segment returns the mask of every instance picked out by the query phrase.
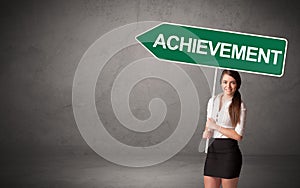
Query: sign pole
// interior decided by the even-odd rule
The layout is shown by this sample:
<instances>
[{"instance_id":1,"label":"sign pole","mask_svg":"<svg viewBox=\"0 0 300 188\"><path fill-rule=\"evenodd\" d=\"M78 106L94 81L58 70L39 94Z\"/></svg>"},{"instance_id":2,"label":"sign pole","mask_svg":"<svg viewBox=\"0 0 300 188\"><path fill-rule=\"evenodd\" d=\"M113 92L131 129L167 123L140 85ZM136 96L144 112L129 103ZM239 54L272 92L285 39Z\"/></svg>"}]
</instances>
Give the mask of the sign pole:
<instances>
[{"instance_id":1,"label":"sign pole","mask_svg":"<svg viewBox=\"0 0 300 188\"><path fill-rule=\"evenodd\" d=\"M212 116L213 111L214 99L215 93L216 83L218 68L215 68L214 79L213 83L212 98L212 103L209 105L211 105L210 110L210 112L207 112ZM205 153L206 153L208 152L209 138L206 139ZM207 130L211 131L210 129Z\"/></svg>"}]
</instances>

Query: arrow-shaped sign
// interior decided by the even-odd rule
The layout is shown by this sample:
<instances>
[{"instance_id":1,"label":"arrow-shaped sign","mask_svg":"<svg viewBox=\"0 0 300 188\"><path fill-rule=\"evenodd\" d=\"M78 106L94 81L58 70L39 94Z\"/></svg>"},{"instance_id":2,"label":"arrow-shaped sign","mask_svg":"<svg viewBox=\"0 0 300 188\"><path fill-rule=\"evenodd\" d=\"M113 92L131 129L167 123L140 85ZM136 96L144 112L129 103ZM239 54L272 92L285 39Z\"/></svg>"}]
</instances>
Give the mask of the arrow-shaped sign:
<instances>
[{"instance_id":1,"label":"arrow-shaped sign","mask_svg":"<svg viewBox=\"0 0 300 188\"><path fill-rule=\"evenodd\" d=\"M265 36L227 31L190 26L167 23L163 23L145 32L136 37L137 40L157 58L170 61L200 65L204 66L217 67L236 70L258 74L281 77L283 74L287 48L287 40L283 38Z\"/></svg>"}]
</instances>

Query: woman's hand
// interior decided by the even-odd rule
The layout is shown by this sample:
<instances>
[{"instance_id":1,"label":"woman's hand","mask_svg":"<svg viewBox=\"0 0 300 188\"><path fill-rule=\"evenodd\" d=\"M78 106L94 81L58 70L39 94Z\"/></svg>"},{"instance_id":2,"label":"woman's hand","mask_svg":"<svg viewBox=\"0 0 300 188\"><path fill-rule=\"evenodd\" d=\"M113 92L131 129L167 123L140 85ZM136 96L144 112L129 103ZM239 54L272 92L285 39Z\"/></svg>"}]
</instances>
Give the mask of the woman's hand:
<instances>
[{"instance_id":1,"label":"woman's hand","mask_svg":"<svg viewBox=\"0 0 300 188\"><path fill-rule=\"evenodd\" d=\"M208 139L212 137L213 132L208 130L207 128L203 133L202 137L204 138L208 138Z\"/></svg>"},{"instance_id":2,"label":"woman's hand","mask_svg":"<svg viewBox=\"0 0 300 188\"><path fill-rule=\"evenodd\" d=\"M219 126L216 124L215 120L211 119L213 118L208 118L207 122L206 123L206 128L216 130L218 130Z\"/></svg>"}]
</instances>

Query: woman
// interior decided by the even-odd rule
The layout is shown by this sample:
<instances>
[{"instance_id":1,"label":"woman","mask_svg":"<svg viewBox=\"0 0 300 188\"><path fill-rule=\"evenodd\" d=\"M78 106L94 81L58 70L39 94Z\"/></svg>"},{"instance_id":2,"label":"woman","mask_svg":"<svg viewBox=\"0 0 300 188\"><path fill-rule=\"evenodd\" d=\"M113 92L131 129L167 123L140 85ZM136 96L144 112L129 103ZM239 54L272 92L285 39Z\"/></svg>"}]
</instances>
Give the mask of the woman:
<instances>
[{"instance_id":1,"label":"woman","mask_svg":"<svg viewBox=\"0 0 300 188\"><path fill-rule=\"evenodd\" d=\"M244 130L246 110L243 102L242 102L239 90L241 83L241 79L238 72L230 70L223 70L220 81L223 92L209 100L207 111L207 119L205 131L203 133L203 138L209 138L213 137L214 139L213 143L209 146L204 169L204 182L205 188L219 188L222 183L222 188L236 188L238 183L240 173L242 165L242 155L237 142L242 140Z\"/></svg>"}]
</instances>

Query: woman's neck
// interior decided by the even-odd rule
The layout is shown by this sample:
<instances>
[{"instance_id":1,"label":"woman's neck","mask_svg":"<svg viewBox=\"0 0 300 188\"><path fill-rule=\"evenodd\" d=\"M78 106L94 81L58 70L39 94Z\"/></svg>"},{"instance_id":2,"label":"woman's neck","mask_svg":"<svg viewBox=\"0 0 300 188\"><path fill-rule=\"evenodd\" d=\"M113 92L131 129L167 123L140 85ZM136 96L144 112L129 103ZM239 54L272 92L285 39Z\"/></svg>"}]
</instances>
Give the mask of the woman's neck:
<instances>
[{"instance_id":1,"label":"woman's neck","mask_svg":"<svg viewBox=\"0 0 300 188\"><path fill-rule=\"evenodd\" d=\"M222 96L221 96L224 101L227 101L232 99L234 97L231 95L227 95L224 93L223 92Z\"/></svg>"}]
</instances>

